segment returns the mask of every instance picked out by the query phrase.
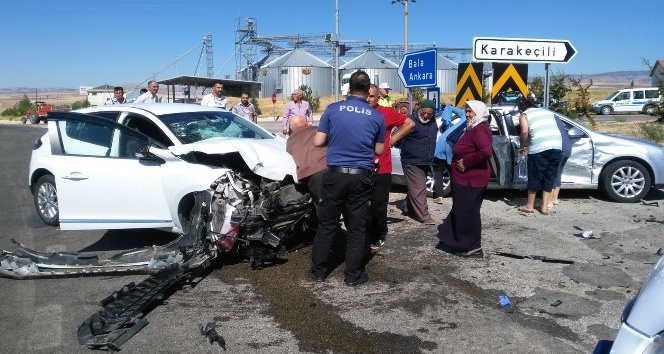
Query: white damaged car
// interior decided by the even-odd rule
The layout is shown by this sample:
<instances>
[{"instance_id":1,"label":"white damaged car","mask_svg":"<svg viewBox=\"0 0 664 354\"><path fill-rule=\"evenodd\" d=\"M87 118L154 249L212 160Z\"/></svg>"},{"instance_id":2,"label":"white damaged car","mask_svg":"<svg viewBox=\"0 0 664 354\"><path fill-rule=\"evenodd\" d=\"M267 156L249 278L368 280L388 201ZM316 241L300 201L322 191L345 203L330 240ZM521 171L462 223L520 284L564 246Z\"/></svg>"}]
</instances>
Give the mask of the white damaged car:
<instances>
[{"instance_id":1,"label":"white damaged car","mask_svg":"<svg viewBox=\"0 0 664 354\"><path fill-rule=\"evenodd\" d=\"M309 196L298 192L295 187L296 168L291 156L285 150L285 141L248 120L224 110L189 104L131 104L96 107L65 113L51 113L48 118L48 133L35 141L30 164L28 181L39 217L48 225L59 225L62 230L123 229L154 228L185 235L192 222L192 213L205 215L208 231L224 237L233 228L234 240L224 247L232 248L235 238L250 237L277 246L294 225L311 213L312 205ZM210 194L213 205L202 211L196 210L195 194L204 191Z\"/></svg>"}]
</instances>

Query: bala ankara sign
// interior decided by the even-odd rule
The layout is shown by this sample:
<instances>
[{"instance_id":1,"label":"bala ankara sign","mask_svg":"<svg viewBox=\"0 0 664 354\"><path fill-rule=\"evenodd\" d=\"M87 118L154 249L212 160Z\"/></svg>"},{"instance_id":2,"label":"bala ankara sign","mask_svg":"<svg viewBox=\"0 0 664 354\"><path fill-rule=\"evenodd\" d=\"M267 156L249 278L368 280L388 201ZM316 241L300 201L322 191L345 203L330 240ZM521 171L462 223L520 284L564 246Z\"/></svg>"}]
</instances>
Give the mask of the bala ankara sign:
<instances>
[{"instance_id":1,"label":"bala ankara sign","mask_svg":"<svg viewBox=\"0 0 664 354\"><path fill-rule=\"evenodd\" d=\"M437 54L435 48L423 51L408 53L403 57L398 70L398 73L405 87L409 88L414 87L422 87L435 86L436 82Z\"/></svg>"}]
</instances>

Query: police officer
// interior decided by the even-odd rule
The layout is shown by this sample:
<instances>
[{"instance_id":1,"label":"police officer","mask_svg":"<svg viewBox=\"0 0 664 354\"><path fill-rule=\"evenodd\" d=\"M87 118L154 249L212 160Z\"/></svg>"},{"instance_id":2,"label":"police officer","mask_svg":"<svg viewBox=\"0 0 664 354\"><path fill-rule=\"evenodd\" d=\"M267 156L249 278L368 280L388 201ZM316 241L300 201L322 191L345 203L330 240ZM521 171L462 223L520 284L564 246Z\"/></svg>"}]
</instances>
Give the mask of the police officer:
<instances>
[{"instance_id":1,"label":"police officer","mask_svg":"<svg viewBox=\"0 0 664 354\"><path fill-rule=\"evenodd\" d=\"M321 117L317 132L314 138L314 146L327 146L327 172L323 178L322 200L318 212L319 221L317 234L314 240L312 252L312 265L309 276L315 281L320 282L324 281L328 271L328 258L335 235L339 227L340 216L343 215L348 235L346 244L344 281L347 286L356 286L369 280L362 261L366 244L366 227L368 215L368 204L372 188L370 176L372 172L374 155L381 155L383 151L383 144L385 137L385 122L382 115L367 103L367 99L371 80L365 71L357 71L351 75L349 83L349 95L346 100L330 104Z\"/></svg>"}]
</instances>

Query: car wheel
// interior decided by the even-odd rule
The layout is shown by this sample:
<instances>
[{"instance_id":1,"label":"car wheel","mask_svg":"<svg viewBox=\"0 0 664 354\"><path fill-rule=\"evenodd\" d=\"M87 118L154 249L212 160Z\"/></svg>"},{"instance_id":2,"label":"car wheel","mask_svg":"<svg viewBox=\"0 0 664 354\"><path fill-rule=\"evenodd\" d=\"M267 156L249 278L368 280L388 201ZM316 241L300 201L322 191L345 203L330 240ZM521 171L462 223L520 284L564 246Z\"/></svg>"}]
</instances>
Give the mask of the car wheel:
<instances>
[{"instance_id":1,"label":"car wheel","mask_svg":"<svg viewBox=\"0 0 664 354\"><path fill-rule=\"evenodd\" d=\"M54 177L51 175L45 175L40 177L35 186L34 191L34 201L37 213L44 223L48 225L55 226L59 225L59 211L57 193Z\"/></svg>"},{"instance_id":2,"label":"car wheel","mask_svg":"<svg viewBox=\"0 0 664 354\"><path fill-rule=\"evenodd\" d=\"M443 193L442 197L448 197L451 193L451 174L449 170L449 166L445 165L442 175L442 182L444 187L443 189ZM433 172L427 174L426 188L428 197L433 197L435 196L434 192L435 188L435 176Z\"/></svg>"},{"instance_id":3,"label":"car wheel","mask_svg":"<svg viewBox=\"0 0 664 354\"><path fill-rule=\"evenodd\" d=\"M400 114L407 115L408 113L409 106L408 103L403 102L396 104L395 108Z\"/></svg>"},{"instance_id":4,"label":"car wheel","mask_svg":"<svg viewBox=\"0 0 664 354\"><path fill-rule=\"evenodd\" d=\"M605 115L610 115L612 112L612 108L609 106L603 106L600 111L600 114Z\"/></svg>"},{"instance_id":5,"label":"car wheel","mask_svg":"<svg viewBox=\"0 0 664 354\"><path fill-rule=\"evenodd\" d=\"M38 114L34 112L30 114L28 118L31 123L34 124L39 124L40 120L40 118Z\"/></svg>"},{"instance_id":6,"label":"car wheel","mask_svg":"<svg viewBox=\"0 0 664 354\"><path fill-rule=\"evenodd\" d=\"M647 105L646 107L645 105L643 112L648 115L654 115L656 111L656 107L653 105Z\"/></svg>"},{"instance_id":7,"label":"car wheel","mask_svg":"<svg viewBox=\"0 0 664 354\"><path fill-rule=\"evenodd\" d=\"M627 203L639 202L649 191L651 187L651 178L646 168L641 164L634 161L624 160L615 162L604 168L601 179L601 187L604 193L612 200L616 202Z\"/></svg>"}]
</instances>

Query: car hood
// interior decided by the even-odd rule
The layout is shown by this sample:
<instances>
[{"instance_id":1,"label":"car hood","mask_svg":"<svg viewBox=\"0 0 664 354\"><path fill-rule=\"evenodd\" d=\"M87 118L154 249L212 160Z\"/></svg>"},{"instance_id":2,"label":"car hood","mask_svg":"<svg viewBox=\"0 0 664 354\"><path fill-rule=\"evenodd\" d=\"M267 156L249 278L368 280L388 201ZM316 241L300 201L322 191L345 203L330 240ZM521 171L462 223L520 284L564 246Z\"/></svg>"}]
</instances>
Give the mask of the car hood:
<instances>
[{"instance_id":1,"label":"car hood","mask_svg":"<svg viewBox=\"0 0 664 354\"><path fill-rule=\"evenodd\" d=\"M200 142L169 147L169 149L174 155L179 156L194 152L199 152L207 154L224 154L237 152L252 171L260 176L277 181L281 181L289 175L296 181L296 167L291 155L286 152L285 145L285 140L275 139L265 139L261 140L253 139L242 139L212 138Z\"/></svg>"},{"instance_id":2,"label":"car hood","mask_svg":"<svg viewBox=\"0 0 664 354\"><path fill-rule=\"evenodd\" d=\"M664 308L661 304L662 294L664 291L664 257L662 257L652 271L639 292L627 317L626 322L631 326L646 334L650 337L658 333L664 329Z\"/></svg>"}]
</instances>

